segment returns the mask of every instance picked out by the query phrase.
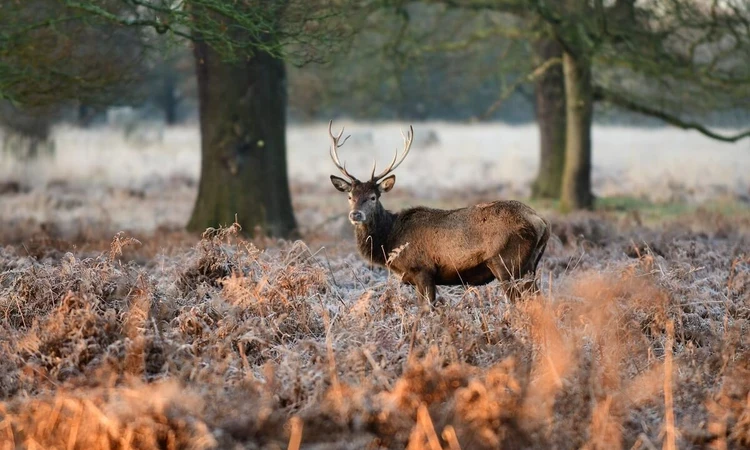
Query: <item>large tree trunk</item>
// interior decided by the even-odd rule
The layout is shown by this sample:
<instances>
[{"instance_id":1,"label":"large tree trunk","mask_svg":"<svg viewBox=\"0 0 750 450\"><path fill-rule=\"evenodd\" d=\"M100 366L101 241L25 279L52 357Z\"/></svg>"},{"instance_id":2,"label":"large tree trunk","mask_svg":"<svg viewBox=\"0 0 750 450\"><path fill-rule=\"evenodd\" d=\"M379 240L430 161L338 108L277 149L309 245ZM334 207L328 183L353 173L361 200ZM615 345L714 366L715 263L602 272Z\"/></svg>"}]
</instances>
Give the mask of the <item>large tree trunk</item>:
<instances>
[{"instance_id":1,"label":"large tree trunk","mask_svg":"<svg viewBox=\"0 0 750 450\"><path fill-rule=\"evenodd\" d=\"M235 216L245 232L252 233L258 226L267 234L284 237L293 234L296 228L291 202L287 176L285 130L287 96L285 67L283 61L259 51L251 58L242 62L225 63L217 52L203 42L196 42L194 46L200 106L200 121L202 158L199 191L188 229L196 231L233 223Z\"/></svg>"},{"instance_id":2,"label":"large tree trunk","mask_svg":"<svg viewBox=\"0 0 750 450\"><path fill-rule=\"evenodd\" d=\"M591 66L589 60L565 51L563 57L563 66L565 82L567 120L566 135L565 165L562 185L561 206L562 210L589 209L593 206L593 196L591 192L591 133L593 110L593 90L591 76Z\"/></svg>"},{"instance_id":3,"label":"large tree trunk","mask_svg":"<svg viewBox=\"0 0 750 450\"><path fill-rule=\"evenodd\" d=\"M560 199L565 156L566 136L566 118L565 85L562 64L558 64L546 70L544 74L537 79L535 87L536 109L536 116L540 134L540 164L536 179L532 185L532 197ZM562 58L563 51L562 47L556 39L542 39L534 43L535 64L539 65L553 58Z\"/></svg>"}]
</instances>

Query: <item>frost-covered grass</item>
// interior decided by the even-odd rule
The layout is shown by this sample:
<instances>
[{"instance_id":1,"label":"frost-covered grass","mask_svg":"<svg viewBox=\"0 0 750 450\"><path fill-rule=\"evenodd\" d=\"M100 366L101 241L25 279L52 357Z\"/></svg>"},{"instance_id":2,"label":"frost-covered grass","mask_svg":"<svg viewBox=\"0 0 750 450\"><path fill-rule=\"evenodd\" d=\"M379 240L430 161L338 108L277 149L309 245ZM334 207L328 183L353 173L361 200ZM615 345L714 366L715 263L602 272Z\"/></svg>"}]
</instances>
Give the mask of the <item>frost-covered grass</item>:
<instances>
[{"instance_id":1,"label":"frost-covered grass","mask_svg":"<svg viewBox=\"0 0 750 450\"><path fill-rule=\"evenodd\" d=\"M179 231L192 206L198 166L197 135L191 128L165 130L164 141L138 151L110 130L59 130L57 163L38 161L35 166L2 165L3 175L22 182L22 192L0 194L0 444L0 448L153 449L159 448L332 449L659 448L674 434L678 448L742 448L750 445L750 215L742 201L748 187L746 144L724 147L692 137L678 148L680 133L662 130L596 129L596 143L608 136L610 146L598 156L596 180L610 179L614 189L599 211L562 216L539 204L552 223L554 235L540 267L541 294L510 305L495 282L484 287L437 287L445 305L430 313L420 312L413 290L383 269L371 268L356 253L350 225L342 218L347 202L329 186L325 126L293 127L288 136L295 212L305 231L301 241L243 240L232 227L198 236ZM392 208L417 203L454 206L498 198L523 197L535 168L535 129L419 123L412 156L399 170L397 187L383 201ZM384 162L399 141L396 124L352 125L351 168L368 174L373 148ZM673 155L693 155L678 172L665 161L630 167L623 155L627 137L662 146ZM659 174L671 172L686 179L684 186L662 184ZM421 127L436 129L440 144L425 146ZM682 201L655 207L660 195ZM736 159L706 160L723 150ZM659 194L642 198L628 186ZM374 143L369 145L365 131L372 128ZM476 173L493 161L485 176Z\"/></svg>"},{"instance_id":2,"label":"frost-covered grass","mask_svg":"<svg viewBox=\"0 0 750 450\"><path fill-rule=\"evenodd\" d=\"M352 242L331 239L324 248L303 242L245 241L234 236L234 227L196 238L159 233L138 243L119 234L108 248L79 250L54 241L0 248L0 437L13 448L230 448L391 449L600 448L659 447L673 432L679 448L740 448L750 444L750 342L747 337L750 314L750 222L717 215L693 218L706 227L700 233L692 232L693 222L674 222L658 231L614 222L599 214L552 218L555 236L541 266L542 294L509 305L496 284L475 288L438 288L445 304L432 313L420 312L414 292L384 270L370 268L355 254ZM154 245L173 249L152 253Z\"/></svg>"}]
</instances>

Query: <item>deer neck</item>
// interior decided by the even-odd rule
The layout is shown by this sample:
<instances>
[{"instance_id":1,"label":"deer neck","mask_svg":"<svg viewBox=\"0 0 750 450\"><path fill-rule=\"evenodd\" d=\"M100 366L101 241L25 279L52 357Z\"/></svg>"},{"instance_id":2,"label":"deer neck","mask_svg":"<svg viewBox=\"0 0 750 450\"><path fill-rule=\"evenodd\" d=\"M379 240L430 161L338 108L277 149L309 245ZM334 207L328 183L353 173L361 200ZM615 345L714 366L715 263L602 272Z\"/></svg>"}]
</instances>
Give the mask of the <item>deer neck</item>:
<instances>
[{"instance_id":1,"label":"deer neck","mask_svg":"<svg viewBox=\"0 0 750 450\"><path fill-rule=\"evenodd\" d=\"M355 226L355 234L359 251L364 258L377 264L384 265L388 254L391 250L389 243L389 236L396 220L397 214L392 213L384 209L379 203L375 215L372 220Z\"/></svg>"}]
</instances>

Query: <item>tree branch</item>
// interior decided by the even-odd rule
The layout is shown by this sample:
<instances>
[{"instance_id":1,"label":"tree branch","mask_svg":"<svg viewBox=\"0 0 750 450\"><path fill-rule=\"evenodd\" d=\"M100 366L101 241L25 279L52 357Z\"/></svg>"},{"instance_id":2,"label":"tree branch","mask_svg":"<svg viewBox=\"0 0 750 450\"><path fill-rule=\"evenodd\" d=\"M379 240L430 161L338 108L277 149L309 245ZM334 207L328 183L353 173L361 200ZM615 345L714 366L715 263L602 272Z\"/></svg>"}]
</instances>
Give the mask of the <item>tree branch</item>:
<instances>
[{"instance_id":1,"label":"tree branch","mask_svg":"<svg viewBox=\"0 0 750 450\"><path fill-rule=\"evenodd\" d=\"M130 18L121 17L108 11L101 7L76 1L66 1L65 4L68 8L80 10L92 14L119 25L126 26L149 27L154 29L157 33L162 34L169 30L176 35L190 40L190 35L174 27L167 23L152 19Z\"/></svg>"},{"instance_id":2,"label":"tree branch","mask_svg":"<svg viewBox=\"0 0 750 450\"><path fill-rule=\"evenodd\" d=\"M486 119L498 109L499 109L503 102L513 94L519 87L528 82L532 82L544 74L546 71L555 66L562 63L562 58L550 58L530 72L524 76L520 77L503 91L498 99L481 115L473 118L472 120L482 120Z\"/></svg>"},{"instance_id":3,"label":"tree branch","mask_svg":"<svg viewBox=\"0 0 750 450\"><path fill-rule=\"evenodd\" d=\"M685 130L695 130L708 137L719 141L733 143L745 138L750 137L750 128L744 131L734 135L725 135L714 132L697 122L685 121L675 116L648 106L640 104L625 97L598 86L595 89L595 97L596 99L605 101L628 110L648 116L657 118L669 124Z\"/></svg>"},{"instance_id":4,"label":"tree branch","mask_svg":"<svg viewBox=\"0 0 750 450\"><path fill-rule=\"evenodd\" d=\"M84 16L78 15L76 16L65 16L46 20L26 26L22 28L13 30L11 34L6 34L0 31L0 42L8 41L18 38L18 37L36 30L55 26L56 25L69 22L81 20Z\"/></svg>"}]
</instances>

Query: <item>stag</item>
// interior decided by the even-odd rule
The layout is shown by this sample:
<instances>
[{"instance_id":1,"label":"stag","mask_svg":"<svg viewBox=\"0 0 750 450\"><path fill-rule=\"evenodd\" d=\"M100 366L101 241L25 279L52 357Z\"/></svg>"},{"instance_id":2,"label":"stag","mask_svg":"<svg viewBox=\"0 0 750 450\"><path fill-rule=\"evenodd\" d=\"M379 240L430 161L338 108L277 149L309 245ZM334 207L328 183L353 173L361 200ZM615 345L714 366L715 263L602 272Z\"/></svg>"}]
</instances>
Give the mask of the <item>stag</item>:
<instances>
[{"instance_id":1,"label":"stag","mask_svg":"<svg viewBox=\"0 0 750 450\"><path fill-rule=\"evenodd\" d=\"M500 282L507 299L514 301L524 292L538 288L534 275L550 235L550 223L528 206L518 201L497 201L451 210L414 207L394 213L385 209L380 201L380 196L394 188L396 178L392 173L405 159L411 147L414 134L411 125L407 135L402 134L404 147L399 158L398 148L390 165L382 172L376 175L374 163L369 181L362 182L352 175L340 161L338 151L348 138L341 141L344 129L336 135L331 132L332 120L328 128L331 143L330 156L336 167L347 179L331 175L332 184L337 190L347 193L350 207L349 220L354 226L356 241L360 255L374 264L386 267L401 277L402 282L416 287L420 299L428 301L430 306L435 306L436 285L484 285L496 279Z\"/></svg>"}]
</instances>

